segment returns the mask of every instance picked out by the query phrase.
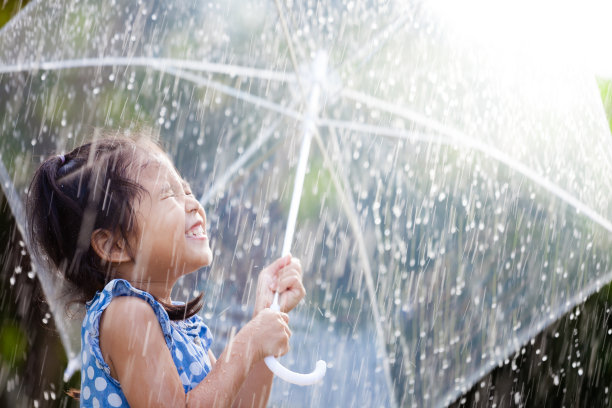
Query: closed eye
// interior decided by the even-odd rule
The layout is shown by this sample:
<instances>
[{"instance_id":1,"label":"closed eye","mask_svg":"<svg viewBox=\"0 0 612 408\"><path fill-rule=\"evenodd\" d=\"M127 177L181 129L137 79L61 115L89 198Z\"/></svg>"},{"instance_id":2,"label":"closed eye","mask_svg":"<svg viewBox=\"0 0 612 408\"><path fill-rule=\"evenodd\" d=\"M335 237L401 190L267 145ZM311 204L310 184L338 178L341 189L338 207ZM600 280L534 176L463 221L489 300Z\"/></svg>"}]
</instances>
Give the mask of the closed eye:
<instances>
[{"instance_id":1,"label":"closed eye","mask_svg":"<svg viewBox=\"0 0 612 408\"><path fill-rule=\"evenodd\" d=\"M181 180L181 182L185 195L192 195L192 192L190 186L185 180Z\"/></svg>"},{"instance_id":2,"label":"closed eye","mask_svg":"<svg viewBox=\"0 0 612 408\"><path fill-rule=\"evenodd\" d=\"M162 189L160 193L160 196L162 200L168 198L176 196L176 194L173 188L168 184L166 184Z\"/></svg>"}]
</instances>

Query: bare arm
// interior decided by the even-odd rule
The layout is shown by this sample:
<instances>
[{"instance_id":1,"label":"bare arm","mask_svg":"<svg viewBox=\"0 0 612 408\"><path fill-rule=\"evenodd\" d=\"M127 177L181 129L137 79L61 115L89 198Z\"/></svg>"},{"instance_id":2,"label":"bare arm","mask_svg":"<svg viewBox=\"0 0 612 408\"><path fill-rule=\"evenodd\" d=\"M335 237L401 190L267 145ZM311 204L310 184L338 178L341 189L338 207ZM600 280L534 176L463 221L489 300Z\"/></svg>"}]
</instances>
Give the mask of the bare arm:
<instances>
[{"instance_id":1,"label":"bare arm","mask_svg":"<svg viewBox=\"0 0 612 408\"><path fill-rule=\"evenodd\" d=\"M289 330L286 324L288 317L280 313L268 312L248 323L230 342L205 379L186 395L157 319L151 307L144 301L131 297L122 297L113 300L105 312L100 327L100 346L105 359L111 367L111 373L121 384L122 389L131 407L182 407L189 406L226 407L232 404L253 366L269 353L284 354L288 346Z\"/></svg>"},{"instance_id":2,"label":"bare arm","mask_svg":"<svg viewBox=\"0 0 612 408\"><path fill-rule=\"evenodd\" d=\"M273 379L273 374L268 368L263 360L255 364L249 374L232 406L236 408L264 408L267 404L270 395Z\"/></svg>"},{"instance_id":3,"label":"bare arm","mask_svg":"<svg viewBox=\"0 0 612 408\"><path fill-rule=\"evenodd\" d=\"M260 361L254 365L232 406L237 407L262 408L266 406L270 393L273 378L273 374L268 369L264 362ZM217 359L209 349L208 356L214 367Z\"/></svg>"},{"instance_id":4,"label":"bare arm","mask_svg":"<svg viewBox=\"0 0 612 408\"><path fill-rule=\"evenodd\" d=\"M274 291L279 290L281 310L287 312L294 308L305 295L305 290L302 283L302 269L299 259L289 255L278 259L261 272L258 281L254 318L260 311L269 307L272 302ZM232 407L239 408L265 408L270 395L273 379L273 375L264 362L259 360L253 367L242 387Z\"/></svg>"}]
</instances>

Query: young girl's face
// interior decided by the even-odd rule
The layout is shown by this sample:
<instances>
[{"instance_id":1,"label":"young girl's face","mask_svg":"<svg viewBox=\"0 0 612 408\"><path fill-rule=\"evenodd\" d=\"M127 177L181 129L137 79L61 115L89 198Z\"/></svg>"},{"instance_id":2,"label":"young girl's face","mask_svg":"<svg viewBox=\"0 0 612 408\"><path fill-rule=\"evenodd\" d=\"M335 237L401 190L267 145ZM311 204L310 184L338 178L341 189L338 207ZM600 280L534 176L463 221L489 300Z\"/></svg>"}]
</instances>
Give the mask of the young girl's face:
<instances>
[{"instance_id":1,"label":"young girl's face","mask_svg":"<svg viewBox=\"0 0 612 408\"><path fill-rule=\"evenodd\" d=\"M132 247L137 249L134 257L139 270L143 270L151 281L163 281L170 282L183 275L210 264L212 260L212 253L206 233L206 216L202 207L193 195L188 184L183 180L167 157L162 154L150 154L137 180L149 192L134 204L139 234L137 242Z\"/></svg>"}]
</instances>

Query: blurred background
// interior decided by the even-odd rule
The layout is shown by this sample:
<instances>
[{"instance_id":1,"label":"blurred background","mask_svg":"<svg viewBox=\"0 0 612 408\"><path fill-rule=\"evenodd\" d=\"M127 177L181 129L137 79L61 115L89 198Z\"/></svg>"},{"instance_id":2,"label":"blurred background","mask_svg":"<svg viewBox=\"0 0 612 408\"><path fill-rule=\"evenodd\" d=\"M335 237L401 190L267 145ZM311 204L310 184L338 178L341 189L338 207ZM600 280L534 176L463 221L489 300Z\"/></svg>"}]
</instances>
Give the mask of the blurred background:
<instances>
[{"instance_id":1,"label":"blurred background","mask_svg":"<svg viewBox=\"0 0 612 408\"><path fill-rule=\"evenodd\" d=\"M537 335L501 364L479 380L475 386L455 401L453 406L612 406L610 399L612 383L612 320L612 287L608 284ZM62 376L67 364L67 358L56 330L38 280L31 272L30 260L25 246L5 197L0 193L0 248L1 254L0 301L0 407L30 406L39 407L76 407L79 403L66 396L66 389L79 386L80 380L77 374L67 383L63 382ZM603 104L612 130L612 78L602 69L597 80ZM28 1L3 0L0 4L0 27L6 24ZM599 52L607 54L606 48L599 48Z\"/></svg>"}]
</instances>

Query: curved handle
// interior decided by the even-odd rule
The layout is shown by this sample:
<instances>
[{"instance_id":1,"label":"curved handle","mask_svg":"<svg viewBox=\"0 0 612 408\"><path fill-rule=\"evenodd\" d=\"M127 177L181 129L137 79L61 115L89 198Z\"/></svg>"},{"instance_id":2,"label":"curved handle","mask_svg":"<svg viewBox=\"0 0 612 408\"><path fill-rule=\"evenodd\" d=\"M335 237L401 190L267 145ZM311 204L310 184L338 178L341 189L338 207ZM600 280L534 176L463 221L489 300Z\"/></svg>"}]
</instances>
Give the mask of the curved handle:
<instances>
[{"instance_id":1,"label":"curved handle","mask_svg":"<svg viewBox=\"0 0 612 408\"><path fill-rule=\"evenodd\" d=\"M294 372L286 368L273 356L268 356L264 358L265 363L272 373L285 381L302 386L312 385L320 381L325 375L327 366L325 361L321 360L317 361L315 370L307 374L302 374ZM279 298L278 292L276 291L273 302L269 308L275 311L280 311Z\"/></svg>"},{"instance_id":2,"label":"curved handle","mask_svg":"<svg viewBox=\"0 0 612 408\"><path fill-rule=\"evenodd\" d=\"M316 368L311 373L303 374L294 372L281 365L279 361L273 356L266 356L264 360L269 369L277 376L285 381L302 386L312 385L320 381L325 375L327 366L325 361L321 360L316 362Z\"/></svg>"}]
</instances>

